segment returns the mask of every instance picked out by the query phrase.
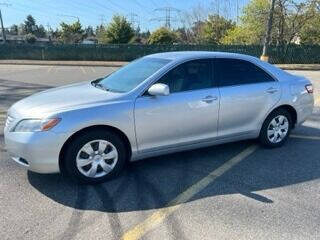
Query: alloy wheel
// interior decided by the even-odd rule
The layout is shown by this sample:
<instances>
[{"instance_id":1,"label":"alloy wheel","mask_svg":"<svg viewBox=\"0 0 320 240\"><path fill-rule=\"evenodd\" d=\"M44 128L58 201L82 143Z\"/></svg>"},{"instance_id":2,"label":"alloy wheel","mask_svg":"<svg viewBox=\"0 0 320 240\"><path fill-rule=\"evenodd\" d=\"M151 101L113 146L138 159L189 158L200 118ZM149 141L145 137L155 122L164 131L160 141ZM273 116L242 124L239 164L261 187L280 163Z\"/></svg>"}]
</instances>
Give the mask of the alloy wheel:
<instances>
[{"instance_id":1,"label":"alloy wheel","mask_svg":"<svg viewBox=\"0 0 320 240\"><path fill-rule=\"evenodd\" d=\"M77 155L76 160L76 166L80 173L87 177L92 178L97 178L104 177L112 171L116 165L118 160L118 152L115 146L111 143L105 140L95 140L87 143L80 149Z\"/></svg>"},{"instance_id":2,"label":"alloy wheel","mask_svg":"<svg viewBox=\"0 0 320 240\"><path fill-rule=\"evenodd\" d=\"M278 143L284 140L288 133L289 129L289 122L286 116L280 115L279 115L274 118L273 118L268 126L267 130L267 134L268 140L272 143Z\"/></svg>"}]
</instances>

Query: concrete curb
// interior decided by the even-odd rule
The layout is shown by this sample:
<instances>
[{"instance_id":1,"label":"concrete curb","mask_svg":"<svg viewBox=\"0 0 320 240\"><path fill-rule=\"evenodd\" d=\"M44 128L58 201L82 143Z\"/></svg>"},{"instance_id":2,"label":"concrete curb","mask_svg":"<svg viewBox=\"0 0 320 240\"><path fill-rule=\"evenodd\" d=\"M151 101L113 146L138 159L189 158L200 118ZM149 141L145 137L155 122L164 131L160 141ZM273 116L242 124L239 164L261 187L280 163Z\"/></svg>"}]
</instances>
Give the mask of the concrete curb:
<instances>
[{"instance_id":1,"label":"concrete curb","mask_svg":"<svg viewBox=\"0 0 320 240\"><path fill-rule=\"evenodd\" d=\"M129 62L121 62L91 61L52 61L32 60L0 60L0 65L31 65L52 66L81 66L102 67L120 67L128 63Z\"/></svg>"},{"instance_id":2,"label":"concrete curb","mask_svg":"<svg viewBox=\"0 0 320 240\"><path fill-rule=\"evenodd\" d=\"M0 65L34 65L55 66L78 66L105 67L120 67L128 63L129 62L113 61L53 61L31 60L0 60ZM316 71L320 71L320 64L276 64L276 66L284 70L297 70Z\"/></svg>"},{"instance_id":3,"label":"concrete curb","mask_svg":"<svg viewBox=\"0 0 320 240\"><path fill-rule=\"evenodd\" d=\"M276 66L284 70L296 70L313 71L319 71L320 69L320 64L276 64Z\"/></svg>"}]
</instances>

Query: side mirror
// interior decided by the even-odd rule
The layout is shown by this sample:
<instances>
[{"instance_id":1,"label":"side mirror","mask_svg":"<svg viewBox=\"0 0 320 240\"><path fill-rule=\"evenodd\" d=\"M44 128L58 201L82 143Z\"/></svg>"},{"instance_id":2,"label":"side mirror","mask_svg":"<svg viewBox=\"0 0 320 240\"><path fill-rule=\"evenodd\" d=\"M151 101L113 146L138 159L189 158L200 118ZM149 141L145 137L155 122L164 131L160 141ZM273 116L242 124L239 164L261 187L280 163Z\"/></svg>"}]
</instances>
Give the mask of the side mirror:
<instances>
[{"instance_id":1,"label":"side mirror","mask_svg":"<svg viewBox=\"0 0 320 240\"><path fill-rule=\"evenodd\" d=\"M170 94L170 90L168 85L160 83L157 83L153 85L148 89L148 93L153 96L166 96Z\"/></svg>"}]
</instances>

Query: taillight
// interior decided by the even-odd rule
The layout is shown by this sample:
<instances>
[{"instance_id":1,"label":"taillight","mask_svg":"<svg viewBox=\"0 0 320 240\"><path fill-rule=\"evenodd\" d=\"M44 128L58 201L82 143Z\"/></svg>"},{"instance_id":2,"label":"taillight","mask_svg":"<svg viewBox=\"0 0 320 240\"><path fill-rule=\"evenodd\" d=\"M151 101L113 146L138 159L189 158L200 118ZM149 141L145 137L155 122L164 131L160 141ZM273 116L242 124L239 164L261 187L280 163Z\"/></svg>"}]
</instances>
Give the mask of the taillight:
<instances>
[{"instance_id":1,"label":"taillight","mask_svg":"<svg viewBox=\"0 0 320 240\"><path fill-rule=\"evenodd\" d=\"M313 92L313 85L311 84L307 84L309 85L305 85L305 88L309 94L312 94Z\"/></svg>"}]
</instances>

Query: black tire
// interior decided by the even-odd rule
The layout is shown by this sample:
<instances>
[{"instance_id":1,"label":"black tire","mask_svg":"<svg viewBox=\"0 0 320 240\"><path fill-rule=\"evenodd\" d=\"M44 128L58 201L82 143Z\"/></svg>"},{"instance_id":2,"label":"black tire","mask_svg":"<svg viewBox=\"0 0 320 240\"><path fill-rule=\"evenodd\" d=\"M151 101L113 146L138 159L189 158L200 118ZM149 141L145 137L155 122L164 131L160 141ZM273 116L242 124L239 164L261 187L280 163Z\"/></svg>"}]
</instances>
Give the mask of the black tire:
<instances>
[{"instance_id":1,"label":"black tire","mask_svg":"<svg viewBox=\"0 0 320 240\"><path fill-rule=\"evenodd\" d=\"M81 184L94 184L101 183L116 177L120 173L124 166L127 160L128 155L126 147L122 140L118 135L111 131L101 130L90 130L92 131L87 131L78 136L69 143L65 152L63 159L64 173L68 175L74 182ZM82 147L86 144L90 142L98 139L105 140L111 143L116 149L118 153L118 159L113 169L107 175L100 177L94 178L88 177L81 173L77 167L76 159L78 153Z\"/></svg>"},{"instance_id":2,"label":"black tire","mask_svg":"<svg viewBox=\"0 0 320 240\"><path fill-rule=\"evenodd\" d=\"M259 140L262 145L268 148L274 148L281 147L287 140L290 134L291 130L293 126L292 117L290 113L285 109L279 108L281 109L277 109L270 113L263 123L260 133ZM284 116L287 118L289 126L288 131L285 137L279 142L275 143L270 141L268 137L268 128L272 120L278 116L280 116L280 115Z\"/></svg>"}]
</instances>

